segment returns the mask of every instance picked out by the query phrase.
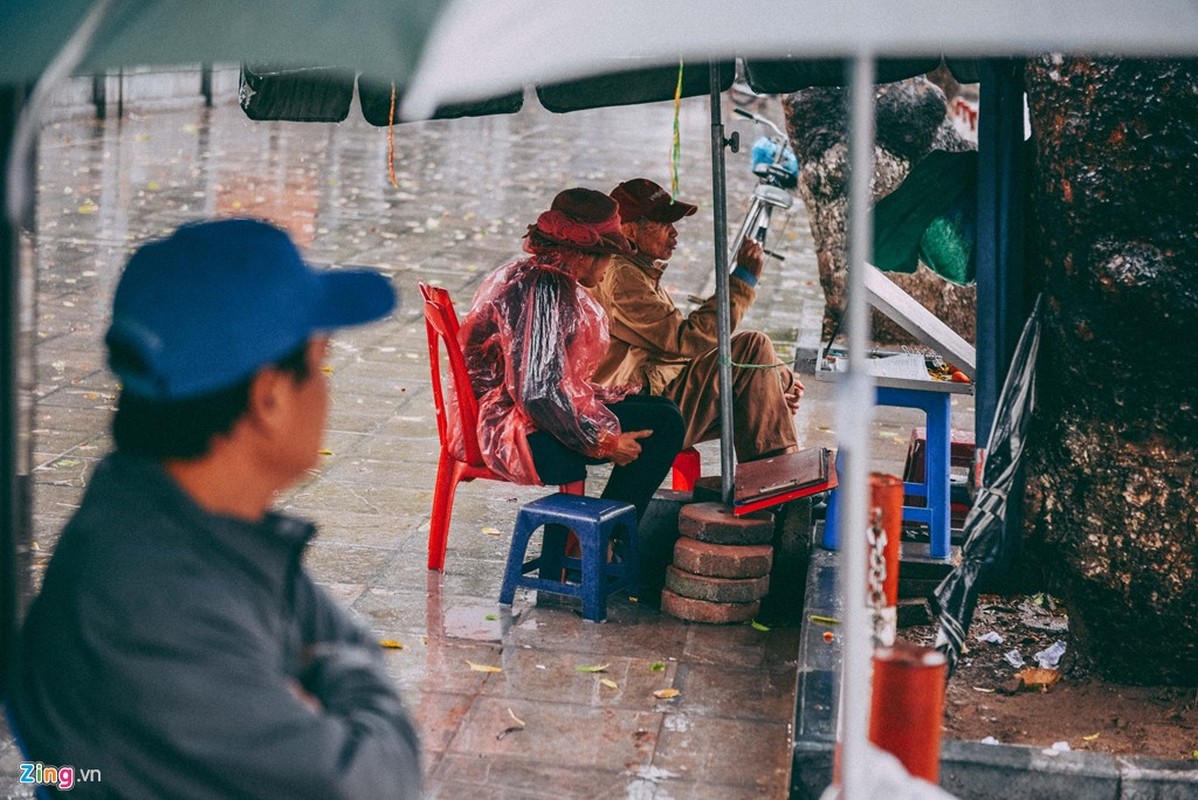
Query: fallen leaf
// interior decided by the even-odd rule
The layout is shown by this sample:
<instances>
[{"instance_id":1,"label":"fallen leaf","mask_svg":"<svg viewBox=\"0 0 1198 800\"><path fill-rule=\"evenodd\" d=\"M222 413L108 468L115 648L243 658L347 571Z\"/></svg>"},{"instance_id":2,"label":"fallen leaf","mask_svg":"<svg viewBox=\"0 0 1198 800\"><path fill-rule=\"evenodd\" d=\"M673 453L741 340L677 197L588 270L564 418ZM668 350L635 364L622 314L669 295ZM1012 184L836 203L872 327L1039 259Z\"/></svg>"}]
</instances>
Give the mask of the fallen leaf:
<instances>
[{"instance_id":1,"label":"fallen leaf","mask_svg":"<svg viewBox=\"0 0 1198 800\"><path fill-rule=\"evenodd\" d=\"M332 456L333 452L328 449L322 449L318 451L318 455L327 456Z\"/></svg>"},{"instance_id":2,"label":"fallen leaf","mask_svg":"<svg viewBox=\"0 0 1198 800\"><path fill-rule=\"evenodd\" d=\"M600 679L600 683L605 686L612 689L618 689L618 685L615 681L605 677Z\"/></svg>"},{"instance_id":3,"label":"fallen leaf","mask_svg":"<svg viewBox=\"0 0 1198 800\"><path fill-rule=\"evenodd\" d=\"M1081 737L1084 741L1091 742L1096 740L1100 737L1100 733L1096 733L1089 735Z\"/></svg>"},{"instance_id":4,"label":"fallen leaf","mask_svg":"<svg viewBox=\"0 0 1198 800\"><path fill-rule=\"evenodd\" d=\"M484 617L485 620L490 621L494 621L498 620L498 616L495 614L486 614Z\"/></svg>"},{"instance_id":5,"label":"fallen leaf","mask_svg":"<svg viewBox=\"0 0 1198 800\"><path fill-rule=\"evenodd\" d=\"M654 696L660 699L672 699L677 697L680 695L680 691L675 688L668 688L657 690L653 692Z\"/></svg>"},{"instance_id":6,"label":"fallen leaf","mask_svg":"<svg viewBox=\"0 0 1198 800\"><path fill-rule=\"evenodd\" d=\"M767 632L771 630L769 627L760 623L755 620L751 621L751 627L758 631Z\"/></svg>"},{"instance_id":7,"label":"fallen leaf","mask_svg":"<svg viewBox=\"0 0 1198 800\"><path fill-rule=\"evenodd\" d=\"M601 665L580 665L575 667L575 672L590 673L597 673L605 671L610 664L606 663Z\"/></svg>"},{"instance_id":8,"label":"fallen leaf","mask_svg":"<svg viewBox=\"0 0 1198 800\"><path fill-rule=\"evenodd\" d=\"M654 662L650 667L651 670L655 672L661 672L665 670L666 666L663 662Z\"/></svg>"},{"instance_id":9,"label":"fallen leaf","mask_svg":"<svg viewBox=\"0 0 1198 800\"><path fill-rule=\"evenodd\" d=\"M1048 687L1060 680L1060 674L1056 669L1028 668L1017 673L1016 677L1020 682L1025 690L1039 690L1046 693Z\"/></svg>"},{"instance_id":10,"label":"fallen leaf","mask_svg":"<svg viewBox=\"0 0 1198 800\"><path fill-rule=\"evenodd\" d=\"M403 649L404 645L398 641L390 639L379 640L379 645L384 648L391 649Z\"/></svg>"},{"instance_id":11,"label":"fallen leaf","mask_svg":"<svg viewBox=\"0 0 1198 800\"><path fill-rule=\"evenodd\" d=\"M480 529L483 534L494 536L498 536L501 533L499 529L491 526L485 526Z\"/></svg>"},{"instance_id":12,"label":"fallen leaf","mask_svg":"<svg viewBox=\"0 0 1198 800\"><path fill-rule=\"evenodd\" d=\"M471 670L487 673L499 673L503 671L501 667L494 666L475 663L466 659L465 663L467 663Z\"/></svg>"},{"instance_id":13,"label":"fallen leaf","mask_svg":"<svg viewBox=\"0 0 1198 800\"><path fill-rule=\"evenodd\" d=\"M840 624L840 620L838 618L818 615L809 615L809 621L817 624L826 625L836 625Z\"/></svg>"}]
</instances>

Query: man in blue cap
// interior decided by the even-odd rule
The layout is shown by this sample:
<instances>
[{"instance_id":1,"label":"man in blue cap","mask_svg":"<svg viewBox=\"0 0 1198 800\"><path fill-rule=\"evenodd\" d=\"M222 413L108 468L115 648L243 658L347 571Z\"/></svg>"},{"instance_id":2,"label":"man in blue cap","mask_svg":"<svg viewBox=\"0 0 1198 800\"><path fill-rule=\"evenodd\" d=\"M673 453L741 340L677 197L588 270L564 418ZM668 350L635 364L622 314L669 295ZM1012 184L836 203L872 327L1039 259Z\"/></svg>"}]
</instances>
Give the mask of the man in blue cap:
<instances>
[{"instance_id":1,"label":"man in blue cap","mask_svg":"<svg viewBox=\"0 0 1198 800\"><path fill-rule=\"evenodd\" d=\"M395 291L383 275L363 270L316 271L305 264L287 234L261 221L234 219L183 226L168 238L145 245L131 257L117 287L107 342L110 365L122 383L113 429L116 449L98 465L78 510L65 528L20 636L9 709L29 760L71 769L73 792L85 796L200 798L415 798L420 794L420 762L416 733L381 663L377 641L348 618L308 576L300 560L314 526L269 510L276 495L316 463L330 397L323 362L331 330L382 318L395 307Z\"/></svg>"}]
</instances>

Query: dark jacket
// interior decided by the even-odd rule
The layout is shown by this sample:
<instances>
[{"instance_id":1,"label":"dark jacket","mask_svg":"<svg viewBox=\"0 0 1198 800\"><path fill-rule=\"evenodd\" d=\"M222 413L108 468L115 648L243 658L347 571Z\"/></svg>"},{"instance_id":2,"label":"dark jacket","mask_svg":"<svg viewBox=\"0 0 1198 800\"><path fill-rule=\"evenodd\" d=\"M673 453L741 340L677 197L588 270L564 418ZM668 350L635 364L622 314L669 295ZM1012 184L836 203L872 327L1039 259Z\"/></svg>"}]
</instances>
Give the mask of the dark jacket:
<instances>
[{"instance_id":1,"label":"dark jacket","mask_svg":"<svg viewBox=\"0 0 1198 800\"><path fill-rule=\"evenodd\" d=\"M21 631L9 706L30 760L75 767L76 783L69 796L143 798L414 798L420 795L420 763L416 734L382 666L379 647L314 584L301 565L301 554L315 528L300 520L274 514L257 524L211 515L194 504L156 463L117 453L101 462L77 512L66 528ZM321 701L319 713L301 699L300 686ZM81 780L85 770L98 770L101 782Z\"/></svg>"}]
</instances>

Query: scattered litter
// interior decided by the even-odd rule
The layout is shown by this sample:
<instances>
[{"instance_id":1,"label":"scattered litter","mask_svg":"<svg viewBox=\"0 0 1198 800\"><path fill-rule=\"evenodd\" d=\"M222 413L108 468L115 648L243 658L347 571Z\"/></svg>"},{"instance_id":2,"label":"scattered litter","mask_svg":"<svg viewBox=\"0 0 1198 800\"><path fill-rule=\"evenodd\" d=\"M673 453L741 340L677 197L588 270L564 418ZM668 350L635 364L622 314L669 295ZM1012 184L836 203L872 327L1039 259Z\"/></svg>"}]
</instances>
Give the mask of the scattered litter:
<instances>
[{"instance_id":1,"label":"scattered litter","mask_svg":"<svg viewBox=\"0 0 1198 800\"><path fill-rule=\"evenodd\" d=\"M1058 640L1049 647L1034 654L1034 656L1040 668L1047 669L1053 669L1057 667L1063 654L1067 651L1065 641Z\"/></svg>"},{"instance_id":2,"label":"scattered litter","mask_svg":"<svg viewBox=\"0 0 1198 800\"><path fill-rule=\"evenodd\" d=\"M496 736L496 740L501 740L510 734L522 731L525 727L525 723L514 715L514 714L509 707L508 713L516 724L507 727L501 731Z\"/></svg>"},{"instance_id":3,"label":"scattered litter","mask_svg":"<svg viewBox=\"0 0 1198 800\"><path fill-rule=\"evenodd\" d=\"M599 682L604 686L613 689L619 689L618 684L613 680L606 677L602 677Z\"/></svg>"},{"instance_id":4,"label":"scattered litter","mask_svg":"<svg viewBox=\"0 0 1198 800\"><path fill-rule=\"evenodd\" d=\"M996 690L992 688L988 688L976 686L974 686L972 690L983 693L994 693Z\"/></svg>"},{"instance_id":5,"label":"scattered litter","mask_svg":"<svg viewBox=\"0 0 1198 800\"><path fill-rule=\"evenodd\" d=\"M1004 658L1012 667L1021 668L1027 665L1022 656L1017 649L1012 649L1004 654Z\"/></svg>"},{"instance_id":6,"label":"scattered litter","mask_svg":"<svg viewBox=\"0 0 1198 800\"><path fill-rule=\"evenodd\" d=\"M1058 752L1070 752L1071 748L1067 741L1058 741L1051 744L1051 749Z\"/></svg>"},{"instance_id":7,"label":"scattered litter","mask_svg":"<svg viewBox=\"0 0 1198 800\"><path fill-rule=\"evenodd\" d=\"M825 643L831 644L834 640L834 634L830 631L823 631L822 637Z\"/></svg>"},{"instance_id":8,"label":"scattered litter","mask_svg":"<svg viewBox=\"0 0 1198 800\"><path fill-rule=\"evenodd\" d=\"M611 664L605 663L600 665L580 665L575 667L575 672L588 673L597 673L605 671Z\"/></svg>"},{"instance_id":9,"label":"scattered litter","mask_svg":"<svg viewBox=\"0 0 1198 800\"><path fill-rule=\"evenodd\" d=\"M1004 642L1004 638L996 631L992 630L984 634L977 637L977 641L993 644L1001 644Z\"/></svg>"},{"instance_id":10,"label":"scattered litter","mask_svg":"<svg viewBox=\"0 0 1198 800\"><path fill-rule=\"evenodd\" d=\"M654 691L653 693L656 698L666 700L674 699L680 695L680 691L675 688L667 688Z\"/></svg>"},{"instance_id":11,"label":"scattered litter","mask_svg":"<svg viewBox=\"0 0 1198 800\"><path fill-rule=\"evenodd\" d=\"M494 666L475 663L469 660L465 660L471 670L488 673L499 673L503 671L501 667Z\"/></svg>"},{"instance_id":12,"label":"scattered litter","mask_svg":"<svg viewBox=\"0 0 1198 800\"><path fill-rule=\"evenodd\" d=\"M1001 744L1000 740L991 735L979 740L979 743L991 745L996 745Z\"/></svg>"},{"instance_id":13,"label":"scattered litter","mask_svg":"<svg viewBox=\"0 0 1198 800\"><path fill-rule=\"evenodd\" d=\"M542 664L537 664L536 663L535 668L542 670L546 670L547 669L546 665Z\"/></svg>"},{"instance_id":14,"label":"scattered litter","mask_svg":"<svg viewBox=\"0 0 1198 800\"><path fill-rule=\"evenodd\" d=\"M480 529L482 533L487 535L494 536L498 536L502 533L499 529L492 526L485 526Z\"/></svg>"},{"instance_id":15,"label":"scattered litter","mask_svg":"<svg viewBox=\"0 0 1198 800\"><path fill-rule=\"evenodd\" d=\"M1060 680L1060 674L1056 669L1033 668L1027 668L1015 675L1024 690L1038 690L1045 693L1049 686Z\"/></svg>"},{"instance_id":16,"label":"scattered litter","mask_svg":"<svg viewBox=\"0 0 1198 800\"><path fill-rule=\"evenodd\" d=\"M1096 733L1089 735L1081 737L1083 741L1090 742L1096 741L1100 737L1100 733L1096 732Z\"/></svg>"}]
</instances>

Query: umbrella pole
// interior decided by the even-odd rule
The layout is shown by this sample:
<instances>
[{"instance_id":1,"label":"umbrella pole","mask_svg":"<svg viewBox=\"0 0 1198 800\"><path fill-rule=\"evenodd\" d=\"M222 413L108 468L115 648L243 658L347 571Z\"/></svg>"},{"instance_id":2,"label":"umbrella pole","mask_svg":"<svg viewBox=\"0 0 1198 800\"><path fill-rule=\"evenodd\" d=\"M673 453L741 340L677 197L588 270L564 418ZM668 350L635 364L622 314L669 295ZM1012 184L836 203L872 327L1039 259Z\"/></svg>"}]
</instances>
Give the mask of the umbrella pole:
<instances>
[{"instance_id":1,"label":"umbrella pole","mask_svg":"<svg viewBox=\"0 0 1198 800\"><path fill-rule=\"evenodd\" d=\"M709 67L711 126L712 177L715 266L715 288L717 300L717 347L719 363L718 379L720 411L721 477L721 493L724 504L732 504L734 469L732 372L730 339L731 317L730 312L727 225L724 127L722 121L719 67L717 62L711 60Z\"/></svg>"},{"instance_id":2,"label":"umbrella pole","mask_svg":"<svg viewBox=\"0 0 1198 800\"><path fill-rule=\"evenodd\" d=\"M863 367L870 344L870 329L864 275L872 240L870 209L874 145L875 62L871 52L861 52L852 60L849 156L848 249L848 287L846 311L850 366L840 387L838 407L845 410L836 427L840 433L844 470L841 476L840 555L839 573L843 607L843 652L840 709L843 797L853 800L866 797L867 744L871 688L871 641L866 606L866 546L869 446L869 430L874 404L874 383Z\"/></svg>"},{"instance_id":3,"label":"umbrella pole","mask_svg":"<svg viewBox=\"0 0 1198 800\"><path fill-rule=\"evenodd\" d=\"M17 549L27 547L29 536L20 469L19 430L20 399L18 393L19 281L20 261L19 228L7 213L0 213L0 346L5 356L0 363L0 686L6 685L13 638L17 627L21 593L17 585L23 580L23 564ZM0 167L10 154L16 122L23 95L14 85L0 86ZM5 197L0 196L0 212L5 212Z\"/></svg>"}]
</instances>

